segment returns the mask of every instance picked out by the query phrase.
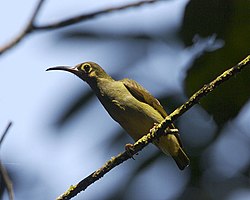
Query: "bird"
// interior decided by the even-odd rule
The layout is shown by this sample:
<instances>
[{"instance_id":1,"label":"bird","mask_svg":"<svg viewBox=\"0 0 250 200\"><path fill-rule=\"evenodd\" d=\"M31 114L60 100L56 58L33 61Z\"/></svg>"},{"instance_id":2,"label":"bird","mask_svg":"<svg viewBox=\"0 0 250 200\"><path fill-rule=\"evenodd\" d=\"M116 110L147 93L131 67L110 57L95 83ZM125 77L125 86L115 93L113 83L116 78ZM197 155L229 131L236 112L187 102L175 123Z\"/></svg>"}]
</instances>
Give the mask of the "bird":
<instances>
[{"instance_id":1,"label":"bird","mask_svg":"<svg viewBox=\"0 0 250 200\"><path fill-rule=\"evenodd\" d=\"M119 80L114 80L111 76L107 74L101 66L94 62L83 62L73 67L65 66L50 67L46 71L58 70L70 72L78 77L89 85L101 103L112 118L136 141L149 132L151 128L163 121L167 114L160 102L138 83L136 81L126 78ZM189 166L190 161L186 153L184 151L180 136L178 131L173 133L162 136L157 140L153 142L161 151L167 155L171 155L180 170L182 170ZM173 123L170 127L170 129L176 129Z\"/></svg>"}]
</instances>

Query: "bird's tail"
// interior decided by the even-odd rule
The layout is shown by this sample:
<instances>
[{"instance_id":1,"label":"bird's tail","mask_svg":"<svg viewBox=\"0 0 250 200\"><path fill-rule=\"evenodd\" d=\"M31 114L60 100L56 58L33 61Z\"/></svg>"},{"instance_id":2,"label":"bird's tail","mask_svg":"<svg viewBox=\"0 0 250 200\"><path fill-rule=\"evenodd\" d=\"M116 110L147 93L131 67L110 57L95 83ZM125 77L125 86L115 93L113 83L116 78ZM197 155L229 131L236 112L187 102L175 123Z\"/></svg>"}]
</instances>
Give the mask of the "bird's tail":
<instances>
[{"instance_id":1,"label":"bird's tail","mask_svg":"<svg viewBox=\"0 0 250 200\"><path fill-rule=\"evenodd\" d=\"M169 134L170 135L162 136L157 142L153 142L166 154L168 155L170 154L172 156L180 170L182 170L186 167L189 166L190 161L188 157L182 148L181 145L175 135Z\"/></svg>"},{"instance_id":2,"label":"bird's tail","mask_svg":"<svg viewBox=\"0 0 250 200\"><path fill-rule=\"evenodd\" d=\"M190 162L189 158L188 157L181 147L180 147L177 153L177 155L172 155L172 156L180 170L186 169L184 168L188 166L189 166Z\"/></svg>"}]
</instances>

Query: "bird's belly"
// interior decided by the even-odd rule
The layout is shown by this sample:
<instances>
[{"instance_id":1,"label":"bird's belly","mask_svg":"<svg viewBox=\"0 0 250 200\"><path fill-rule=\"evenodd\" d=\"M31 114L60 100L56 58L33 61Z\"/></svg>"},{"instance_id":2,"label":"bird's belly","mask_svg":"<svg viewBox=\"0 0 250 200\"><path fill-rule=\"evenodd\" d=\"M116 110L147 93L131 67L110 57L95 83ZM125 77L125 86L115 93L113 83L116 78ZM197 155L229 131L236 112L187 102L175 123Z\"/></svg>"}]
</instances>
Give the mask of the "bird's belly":
<instances>
[{"instance_id":1,"label":"bird's belly","mask_svg":"<svg viewBox=\"0 0 250 200\"><path fill-rule=\"evenodd\" d=\"M154 123L160 123L163 119L159 112L149 105L138 101L134 102L130 98L129 103L114 102L113 100L113 102L116 108L114 109L110 109L114 111L109 113L113 119L119 123L125 130L135 141L142 137L144 135L148 133L150 129L154 126Z\"/></svg>"},{"instance_id":2,"label":"bird's belly","mask_svg":"<svg viewBox=\"0 0 250 200\"><path fill-rule=\"evenodd\" d=\"M160 123L163 119L160 113L156 110L150 105L146 103L140 101L133 96L127 89L122 82L112 82L107 85L106 83L106 88L103 88L101 94L97 95L102 104L113 119L120 124L131 137L135 140L137 140L149 132L149 131L154 125L154 123ZM108 89L115 87L111 84L116 84L116 90L112 90Z\"/></svg>"},{"instance_id":3,"label":"bird's belly","mask_svg":"<svg viewBox=\"0 0 250 200\"><path fill-rule=\"evenodd\" d=\"M144 116L140 116L142 117L137 119L136 118L130 119L126 119L125 123L121 122L120 124L129 134L132 138L136 141L142 137L144 135L148 133L150 129L154 126L154 121L152 119L146 118Z\"/></svg>"},{"instance_id":4,"label":"bird's belly","mask_svg":"<svg viewBox=\"0 0 250 200\"><path fill-rule=\"evenodd\" d=\"M146 134L149 133L150 129L154 126L154 123L161 123L164 119L159 112L149 105L145 103L139 101L134 98L130 97L126 96L127 97L116 99L118 98L107 101L102 101L102 103L112 118L121 125L130 136L136 141ZM158 140L153 143L160 148L165 154L171 153L171 155L175 155L179 148L179 144L176 137L173 135L166 135L168 136L163 136Z\"/></svg>"}]
</instances>

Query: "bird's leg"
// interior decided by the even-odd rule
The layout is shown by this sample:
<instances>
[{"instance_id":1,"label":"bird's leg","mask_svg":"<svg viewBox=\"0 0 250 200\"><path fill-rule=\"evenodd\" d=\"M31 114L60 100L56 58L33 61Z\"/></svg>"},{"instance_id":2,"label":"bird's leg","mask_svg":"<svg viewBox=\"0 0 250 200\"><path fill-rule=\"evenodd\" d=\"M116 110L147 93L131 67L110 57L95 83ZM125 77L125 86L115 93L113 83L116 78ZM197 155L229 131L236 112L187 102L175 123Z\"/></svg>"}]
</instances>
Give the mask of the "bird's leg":
<instances>
[{"instance_id":1,"label":"bird's leg","mask_svg":"<svg viewBox=\"0 0 250 200\"><path fill-rule=\"evenodd\" d=\"M129 143L125 145L125 149L127 153L131 158L135 160L133 156L134 149L134 145ZM138 155L138 154L139 153L135 154Z\"/></svg>"},{"instance_id":2,"label":"bird's leg","mask_svg":"<svg viewBox=\"0 0 250 200\"><path fill-rule=\"evenodd\" d=\"M175 128L169 129L171 128L167 128L167 130L166 128L164 132L167 134L174 134L179 132L179 130Z\"/></svg>"}]
</instances>

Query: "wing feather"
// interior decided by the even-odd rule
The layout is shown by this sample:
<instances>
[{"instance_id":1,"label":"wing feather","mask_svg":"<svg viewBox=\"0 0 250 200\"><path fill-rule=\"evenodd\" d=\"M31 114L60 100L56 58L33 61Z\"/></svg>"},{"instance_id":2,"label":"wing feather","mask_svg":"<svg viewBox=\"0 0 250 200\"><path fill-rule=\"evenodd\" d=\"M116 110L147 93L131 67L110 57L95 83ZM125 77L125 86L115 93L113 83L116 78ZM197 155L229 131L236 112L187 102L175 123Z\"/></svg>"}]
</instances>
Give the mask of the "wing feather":
<instances>
[{"instance_id":1,"label":"wing feather","mask_svg":"<svg viewBox=\"0 0 250 200\"><path fill-rule=\"evenodd\" d=\"M167 114L163 107L158 100L154 97L144 88L138 83L136 81L129 79L125 78L125 79L120 80L128 90L131 94L133 96L138 100L145 103L150 105L151 106L161 114L164 119L167 115ZM176 133L174 134L178 140L181 147L182 147L182 143L180 139L179 133ZM171 128L175 128L175 127L172 123L170 127Z\"/></svg>"},{"instance_id":2,"label":"wing feather","mask_svg":"<svg viewBox=\"0 0 250 200\"><path fill-rule=\"evenodd\" d=\"M148 104L151 106L161 114L164 119L167 115L166 111L164 109L158 100L149 93L148 91L135 81L130 79L125 79L121 80L125 86L134 97L140 101Z\"/></svg>"}]
</instances>

